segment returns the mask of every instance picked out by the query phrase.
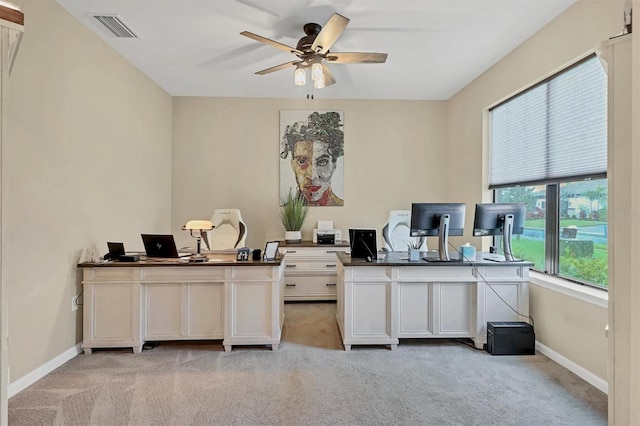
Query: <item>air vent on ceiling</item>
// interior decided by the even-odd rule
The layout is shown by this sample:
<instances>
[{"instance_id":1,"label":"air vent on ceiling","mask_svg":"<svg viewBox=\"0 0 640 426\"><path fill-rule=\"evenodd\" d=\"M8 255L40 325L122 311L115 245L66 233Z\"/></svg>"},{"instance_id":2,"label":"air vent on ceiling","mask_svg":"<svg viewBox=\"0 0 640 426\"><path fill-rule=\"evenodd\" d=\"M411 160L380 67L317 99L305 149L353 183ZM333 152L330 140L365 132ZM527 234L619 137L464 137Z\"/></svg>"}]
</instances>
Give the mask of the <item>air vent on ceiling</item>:
<instances>
[{"instance_id":1,"label":"air vent on ceiling","mask_svg":"<svg viewBox=\"0 0 640 426\"><path fill-rule=\"evenodd\" d=\"M91 14L90 16L94 18L110 31L114 35L119 38L140 38L118 15L98 14Z\"/></svg>"}]
</instances>

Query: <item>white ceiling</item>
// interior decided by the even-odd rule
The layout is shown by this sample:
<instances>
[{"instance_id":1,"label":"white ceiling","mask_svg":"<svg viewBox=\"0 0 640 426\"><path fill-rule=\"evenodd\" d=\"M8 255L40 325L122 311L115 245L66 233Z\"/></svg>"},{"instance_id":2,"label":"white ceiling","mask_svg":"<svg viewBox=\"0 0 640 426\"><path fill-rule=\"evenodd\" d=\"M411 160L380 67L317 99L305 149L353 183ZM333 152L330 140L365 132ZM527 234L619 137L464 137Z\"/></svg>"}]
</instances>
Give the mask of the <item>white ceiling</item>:
<instances>
[{"instance_id":1,"label":"white ceiling","mask_svg":"<svg viewBox=\"0 0 640 426\"><path fill-rule=\"evenodd\" d=\"M240 32L246 30L293 47L304 34L302 28L305 23L313 22L323 25L335 11L350 19L350 23L332 48L331 52L384 52L390 54L385 64L330 64L337 83L314 92L315 98L446 100L575 2L575 0L235 0L55 0L75 17L170 94L176 96L304 98L311 88L295 86L293 82L294 67L264 75L255 75L257 71L296 59L294 55L242 36ZM117 38L89 15L96 14L117 14L140 38Z\"/></svg>"}]
</instances>

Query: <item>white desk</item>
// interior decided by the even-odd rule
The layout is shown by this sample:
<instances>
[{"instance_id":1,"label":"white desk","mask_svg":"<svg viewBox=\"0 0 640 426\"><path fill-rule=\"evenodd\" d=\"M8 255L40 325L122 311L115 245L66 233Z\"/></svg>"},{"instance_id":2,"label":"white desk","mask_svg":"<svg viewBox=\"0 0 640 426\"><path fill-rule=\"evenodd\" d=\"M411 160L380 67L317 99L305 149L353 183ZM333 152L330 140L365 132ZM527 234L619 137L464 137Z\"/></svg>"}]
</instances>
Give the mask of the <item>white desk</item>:
<instances>
[{"instance_id":1,"label":"white desk","mask_svg":"<svg viewBox=\"0 0 640 426\"><path fill-rule=\"evenodd\" d=\"M423 260L416 262L401 260L398 253L390 252L383 261L368 262L364 260L354 259L343 253L338 253L337 319L345 350L350 350L352 345L390 345L393 350L402 338L471 338L477 348L483 348L486 343L486 323L496 321L526 321L529 314L528 289L528 274L531 263L525 262L500 263L482 260L472 263L430 263ZM517 314L499 298L501 298L522 315Z\"/></svg>"},{"instance_id":2,"label":"white desk","mask_svg":"<svg viewBox=\"0 0 640 426\"><path fill-rule=\"evenodd\" d=\"M93 348L130 347L139 354L145 341L180 340L221 340L227 352L235 345L271 345L273 350L278 349L284 317L284 291L283 266L279 260L267 262L236 262L234 255L216 255L215 262L182 264L176 261L94 264L88 263L77 265L83 269L83 348L86 354L91 354Z\"/></svg>"}]
</instances>

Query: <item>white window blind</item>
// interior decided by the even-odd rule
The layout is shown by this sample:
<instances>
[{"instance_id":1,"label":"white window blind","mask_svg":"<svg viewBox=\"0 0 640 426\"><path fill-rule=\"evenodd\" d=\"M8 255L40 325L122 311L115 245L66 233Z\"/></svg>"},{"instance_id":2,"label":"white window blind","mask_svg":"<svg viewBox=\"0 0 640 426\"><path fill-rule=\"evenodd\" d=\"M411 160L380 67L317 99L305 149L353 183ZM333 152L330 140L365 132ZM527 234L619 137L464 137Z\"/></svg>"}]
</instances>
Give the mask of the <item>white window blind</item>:
<instances>
[{"instance_id":1,"label":"white window blind","mask_svg":"<svg viewBox=\"0 0 640 426\"><path fill-rule=\"evenodd\" d=\"M498 105L490 110L490 188L520 185L541 184L590 177L599 178L606 177L607 159L607 80L605 71L597 58L592 56Z\"/></svg>"}]
</instances>

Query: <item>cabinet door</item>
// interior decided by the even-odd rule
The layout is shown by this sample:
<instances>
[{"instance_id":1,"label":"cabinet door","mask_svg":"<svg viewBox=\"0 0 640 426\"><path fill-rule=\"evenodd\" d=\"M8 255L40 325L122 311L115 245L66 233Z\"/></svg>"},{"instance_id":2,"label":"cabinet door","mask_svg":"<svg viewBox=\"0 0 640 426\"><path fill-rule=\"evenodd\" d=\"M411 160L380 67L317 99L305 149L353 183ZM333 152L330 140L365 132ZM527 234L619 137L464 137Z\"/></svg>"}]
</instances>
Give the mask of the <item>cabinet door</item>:
<instances>
[{"instance_id":1,"label":"cabinet door","mask_svg":"<svg viewBox=\"0 0 640 426\"><path fill-rule=\"evenodd\" d=\"M434 321L438 335L452 337L473 337L473 330L472 324L474 308L474 295L473 290L476 283L465 283L448 282L434 284Z\"/></svg>"},{"instance_id":2,"label":"cabinet door","mask_svg":"<svg viewBox=\"0 0 640 426\"><path fill-rule=\"evenodd\" d=\"M160 284L146 284L145 299L146 312L144 334L146 340L212 339L222 339L224 335L224 283L158 283Z\"/></svg>"},{"instance_id":3,"label":"cabinet door","mask_svg":"<svg viewBox=\"0 0 640 426\"><path fill-rule=\"evenodd\" d=\"M177 283L163 283L159 284L147 284L145 291L145 301L144 305L146 314L144 332L144 336L145 340L168 340L179 339L182 335L182 285Z\"/></svg>"},{"instance_id":4,"label":"cabinet door","mask_svg":"<svg viewBox=\"0 0 640 426\"><path fill-rule=\"evenodd\" d=\"M91 334L90 340L104 342L125 340L129 341L133 340L135 330L134 303L131 284L102 283L98 285L91 285L90 288L92 308L93 326L90 330Z\"/></svg>"},{"instance_id":5,"label":"cabinet door","mask_svg":"<svg viewBox=\"0 0 640 426\"><path fill-rule=\"evenodd\" d=\"M85 300L83 315L83 341L82 346L87 354L91 354L93 348L104 347L132 347L134 351L139 353L141 349L140 292L140 285L136 282L108 282L112 277L102 275L92 270L84 270L85 278L84 284ZM132 274L123 268L120 273L130 274L119 278L124 279L131 279ZM97 282L89 282L88 277L96 281Z\"/></svg>"},{"instance_id":6,"label":"cabinet door","mask_svg":"<svg viewBox=\"0 0 640 426\"><path fill-rule=\"evenodd\" d=\"M399 323L398 338L407 338L430 337L433 335L432 301L433 299L433 287L431 283L417 282L402 282L398 284L399 298Z\"/></svg>"},{"instance_id":7,"label":"cabinet door","mask_svg":"<svg viewBox=\"0 0 640 426\"><path fill-rule=\"evenodd\" d=\"M203 284L191 284L188 286L187 299L187 325L186 335L192 338L198 338L223 339L224 335L224 283L205 283Z\"/></svg>"}]
</instances>

